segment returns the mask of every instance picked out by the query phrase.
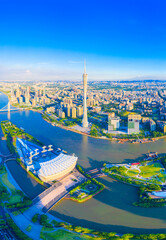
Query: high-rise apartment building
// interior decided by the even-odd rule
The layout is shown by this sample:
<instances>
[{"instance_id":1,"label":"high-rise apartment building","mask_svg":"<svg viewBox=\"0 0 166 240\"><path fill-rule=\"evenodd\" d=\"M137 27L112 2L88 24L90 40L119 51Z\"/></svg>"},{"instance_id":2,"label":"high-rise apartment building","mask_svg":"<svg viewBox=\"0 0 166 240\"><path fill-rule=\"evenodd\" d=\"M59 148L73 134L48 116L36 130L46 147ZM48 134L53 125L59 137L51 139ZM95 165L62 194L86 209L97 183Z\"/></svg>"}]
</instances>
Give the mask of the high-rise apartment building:
<instances>
[{"instance_id":1,"label":"high-rise apartment building","mask_svg":"<svg viewBox=\"0 0 166 240\"><path fill-rule=\"evenodd\" d=\"M72 118L76 118L76 109L77 108L73 107L71 109L71 116Z\"/></svg>"}]
</instances>

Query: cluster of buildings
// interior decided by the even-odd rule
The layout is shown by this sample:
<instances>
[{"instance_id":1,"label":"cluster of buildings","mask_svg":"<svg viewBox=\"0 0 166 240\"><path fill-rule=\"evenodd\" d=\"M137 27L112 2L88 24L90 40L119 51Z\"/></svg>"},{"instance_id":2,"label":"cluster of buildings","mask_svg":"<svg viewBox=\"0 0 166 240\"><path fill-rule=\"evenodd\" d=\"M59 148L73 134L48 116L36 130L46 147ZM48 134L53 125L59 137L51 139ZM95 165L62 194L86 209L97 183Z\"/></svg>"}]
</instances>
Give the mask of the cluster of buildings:
<instances>
[{"instance_id":1,"label":"cluster of buildings","mask_svg":"<svg viewBox=\"0 0 166 240\"><path fill-rule=\"evenodd\" d=\"M125 117L123 117L123 119L125 122L122 127L120 124L121 118L119 116L115 116L115 113L113 112L109 114L108 115L108 133L115 133L121 130L125 130L124 133L131 134L139 134L140 130L141 115L137 114L129 114ZM122 134L122 131L121 132Z\"/></svg>"},{"instance_id":2,"label":"cluster of buildings","mask_svg":"<svg viewBox=\"0 0 166 240\"><path fill-rule=\"evenodd\" d=\"M31 86L32 87L23 85L13 86L12 83L4 83L0 88L7 91L11 88L11 102L32 106L32 107L39 106L44 106L51 102L52 104L46 108L46 113L58 115L59 119L70 118L68 119L82 118L82 126L87 127L88 125L88 120L87 113L94 117L89 117L89 121L93 121L98 116L103 114L108 115L108 118L103 126L110 132L121 131L130 134L135 133L139 133L140 129L152 131L158 131L166 134L166 83L163 81L159 82L153 81L130 81L94 82L88 82L88 92L87 89L87 77L86 68L83 77L83 82L74 82L62 81L52 82L38 83ZM125 117L121 113L125 112L125 111L129 113Z\"/></svg>"},{"instance_id":3,"label":"cluster of buildings","mask_svg":"<svg viewBox=\"0 0 166 240\"><path fill-rule=\"evenodd\" d=\"M67 118L65 117L72 118L78 118L82 117L83 113L83 109L82 105L78 105L74 104L73 103L72 99L65 97L61 103L55 107L48 107L47 109L47 113L57 113L57 115L61 118Z\"/></svg>"},{"instance_id":4,"label":"cluster of buildings","mask_svg":"<svg viewBox=\"0 0 166 240\"><path fill-rule=\"evenodd\" d=\"M75 93L75 95L73 94L71 95L75 98L73 99L68 96L63 96L63 97L58 105L54 107L51 107L47 108L47 113L54 112L52 113L56 112L60 118L66 118L64 117L73 118L78 118L82 117L82 124L83 128L87 128L88 127L87 108L87 101L90 105L93 99L87 99L87 81L88 75L86 72L86 68L84 68L83 81L83 96L81 96L81 101ZM81 103L83 99L83 107Z\"/></svg>"},{"instance_id":5,"label":"cluster of buildings","mask_svg":"<svg viewBox=\"0 0 166 240\"><path fill-rule=\"evenodd\" d=\"M28 86L27 87L19 86L19 84L15 90L12 86L11 91L10 97L11 103L15 104L19 104L21 106L29 106L36 107L38 104L38 106L48 104L50 103L50 97L49 99L46 95L45 88L44 86L40 87L35 87L35 90L34 87L32 92L32 87Z\"/></svg>"}]
</instances>

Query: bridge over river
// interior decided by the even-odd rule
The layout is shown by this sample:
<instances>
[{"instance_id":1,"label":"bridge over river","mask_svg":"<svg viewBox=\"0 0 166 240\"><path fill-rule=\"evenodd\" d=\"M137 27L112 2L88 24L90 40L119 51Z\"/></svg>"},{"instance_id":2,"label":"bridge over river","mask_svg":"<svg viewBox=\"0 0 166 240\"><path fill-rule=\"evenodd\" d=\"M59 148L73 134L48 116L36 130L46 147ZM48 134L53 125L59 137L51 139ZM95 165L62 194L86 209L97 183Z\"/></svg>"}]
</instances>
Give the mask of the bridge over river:
<instances>
[{"instance_id":1,"label":"bridge over river","mask_svg":"<svg viewBox=\"0 0 166 240\"><path fill-rule=\"evenodd\" d=\"M50 187L43 192L34 199L33 200L33 205L38 209L44 211L42 212L46 212L52 207L56 204L68 194L70 192L68 192L63 184L59 182L55 183Z\"/></svg>"},{"instance_id":2,"label":"bridge over river","mask_svg":"<svg viewBox=\"0 0 166 240\"><path fill-rule=\"evenodd\" d=\"M73 172L61 180L55 183L50 187L44 191L32 200L33 204L33 206L28 209L25 213L29 218L31 218L37 213L45 213L47 212L60 201L66 196L68 195L71 190L82 183L82 182L86 181L86 178L80 173L75 169Z\"/></svg>"}]
</instances>

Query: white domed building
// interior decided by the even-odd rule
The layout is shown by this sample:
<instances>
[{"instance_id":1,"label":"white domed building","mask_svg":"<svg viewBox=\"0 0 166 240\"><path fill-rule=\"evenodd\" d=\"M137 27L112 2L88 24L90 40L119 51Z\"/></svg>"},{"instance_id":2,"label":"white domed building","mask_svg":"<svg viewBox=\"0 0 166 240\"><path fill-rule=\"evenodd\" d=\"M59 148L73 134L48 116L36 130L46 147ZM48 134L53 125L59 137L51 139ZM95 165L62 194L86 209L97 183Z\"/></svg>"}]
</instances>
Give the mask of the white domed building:
<instances>
[{"instance_id":1,"label":"white domed building","mask_svg":"<svg viewBox=\"0 0 166 240\"><path fill-rule=\"evenodd\" d=\"M27 170L32 172L36 175L44 182L50 182L55 180L59 180L68 175L75 167L78 159L74 154L72 155L68 155L59 150L54 151L52 148L52 145L46 146L41 147L33 143L23 139L17 138L16 143L16 147L19 154L21 160L24 164L26 166Z\"/></svg>"}]
</instances>

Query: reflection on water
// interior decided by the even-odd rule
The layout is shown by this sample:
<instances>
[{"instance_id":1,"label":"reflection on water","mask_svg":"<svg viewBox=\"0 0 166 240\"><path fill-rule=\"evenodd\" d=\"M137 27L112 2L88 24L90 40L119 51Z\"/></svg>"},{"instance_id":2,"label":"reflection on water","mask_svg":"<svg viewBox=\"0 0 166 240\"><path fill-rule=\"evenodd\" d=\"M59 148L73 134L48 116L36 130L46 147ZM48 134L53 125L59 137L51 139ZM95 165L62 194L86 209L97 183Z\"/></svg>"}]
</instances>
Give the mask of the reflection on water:
<instances>
[{"instance_id":1,"label":"reflection on water","mask_svg":"<svg viewBox=\"0 0 166 240\"><path fill-rule=\"evenodd\" d=\"M8 118L9 121L11 117L10 111L8 111L7 117L8 115L7 119Z\"/></svg>"},{"instance_id":2,"label":"reflection on water","mask_svg":"<svg viewBox=\"0 0 166 240\"><path fill-rule=\"evenodd\" d=\"M29 115L29 111L25 111L25 116L28 117Z\"/></svg>"},{"instance_id":3,"label":"reflection on water","mask_svg":"<svg viewBox=\"0 0 166 240\"><path fill-rule=\"evenodd\" d=\"M32 178L31 178L25 170L15 161L9 161L6 163L9 170L16 181L20 187L24 192L26 195L32 199L34 198L44 190L44 187L43 187L39 184Z\"/></svg>"},{"instance_id":4,"label":"reflection on water","mask_svg":"<svg viewBox=\"0 0 166 240\"><path fill-rule=\"evenodd\" d=\"M88 137L86 135L82 135L82 152L85 153L87 152L88 142Z\"/></svg>"},{"instance_id":5,"label":"reflection on water","mask_svg":"<svg viewBox=\"0 0 166 240\"><path fill-rule=\"evenodd\" d=\"M61 202L51 210L51 213L56 216L74 224L95 229L102 231L110 231L124 233L128 232L137 233L155 233L162 232L166 233L166 208L148 208L150 209L136 207L131 204L137 200L137 188L126 184L120 183L107 177L105 178L100 178L100 181L107 187L104 191L97 195L92 199L86 202L80 204L70 200L65 200Z\"/></svg>"}]
</instances>

